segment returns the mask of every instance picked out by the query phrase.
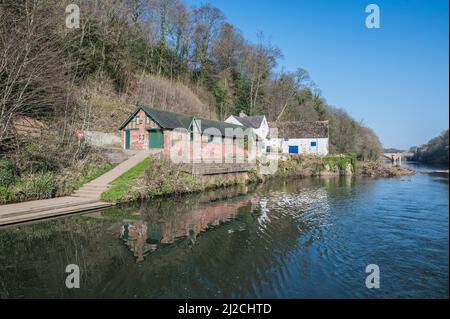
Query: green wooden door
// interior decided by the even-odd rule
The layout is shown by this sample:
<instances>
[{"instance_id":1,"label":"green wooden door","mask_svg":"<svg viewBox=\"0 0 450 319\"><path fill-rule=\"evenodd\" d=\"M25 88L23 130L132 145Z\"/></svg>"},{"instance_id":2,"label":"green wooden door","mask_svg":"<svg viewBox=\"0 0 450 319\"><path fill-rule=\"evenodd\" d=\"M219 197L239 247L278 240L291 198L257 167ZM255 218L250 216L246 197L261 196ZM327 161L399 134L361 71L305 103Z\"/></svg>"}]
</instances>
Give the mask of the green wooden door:
<instances>
[{"instance_id":1,"label":"green wooden door","mask_svg":"<svg viewBox=\"0 0 450 319\"><path fill-rule=\"evenodd\" d=\"M130 131L126 130L128 131L125 131L125 149L130 149Z\"/></svg>"},{"instance_id":2,"label":"green wooden door","mask_svg":"<svg viewBox=\"0 0 450 319\"><path fill-rule=\"evenodd\" d=\"M163 148L164 142L164 138L163 131L161 130L149 130L149 148L156 149L158 149Z\"/></svg>"}]
</instances>

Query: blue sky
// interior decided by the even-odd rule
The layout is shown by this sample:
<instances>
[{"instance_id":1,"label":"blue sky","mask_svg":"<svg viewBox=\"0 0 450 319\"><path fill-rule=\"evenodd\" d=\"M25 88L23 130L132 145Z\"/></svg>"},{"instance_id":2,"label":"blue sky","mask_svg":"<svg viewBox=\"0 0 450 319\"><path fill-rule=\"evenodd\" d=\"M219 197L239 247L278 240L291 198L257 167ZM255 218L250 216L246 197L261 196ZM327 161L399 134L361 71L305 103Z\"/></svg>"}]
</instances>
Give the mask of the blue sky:
<instances>
[{"instance_id":1,"label":"blue sky","mask_svg":"<svg viewBox=\"0 0 450 319\"><path fill-rule=\"evenodd\" d=\"M236 26L248 40L254 42L258 31L262 31L271 42L282 50L284 57L278 65L292 71L299 67L307 69L329 104L342 108L357 120L374 129L385 147L407 148L423 144L449 127L449 15L449 4L447 0L277 0L186 0L187 5L211 4L221 9L229 22ZM365 24L366 15L365 6L373 2L380 7L381 29L366 29Z\"/></svg>"}]
</instances>

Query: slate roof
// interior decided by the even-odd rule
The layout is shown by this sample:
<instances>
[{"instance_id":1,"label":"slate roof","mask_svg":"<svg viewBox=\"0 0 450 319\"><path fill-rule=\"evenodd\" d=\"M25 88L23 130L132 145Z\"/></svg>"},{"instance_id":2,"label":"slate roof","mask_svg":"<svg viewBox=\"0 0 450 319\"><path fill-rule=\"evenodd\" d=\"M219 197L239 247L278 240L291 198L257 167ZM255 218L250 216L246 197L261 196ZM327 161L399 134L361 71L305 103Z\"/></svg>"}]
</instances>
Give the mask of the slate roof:
<instances>
[{"instance_id":1,"label":"slate roof","mask_svg":"<svg viewBox=\"0 0 450 319\"><path fill-rule=\"evenodd\" d=\"M327 121L306 122L290 121L284 122L273 122L269 123L269 128L278 128L278 136L273 136L272 131L270 134L272 138L276 137L281 138L329 138L329 122Z\"/></svg>"},{"instance_id":2,"label":"slate roof","mask_svg":"<svg viewBox=\"0 0 450 319\"><path fill-rule=\"evenodd\" d=\"M164 129L168 129L183 128L187 130L191 130L191 125L193 120L201 121L201 129L202 133L208 128L217 128L224 137L225 133L225 128L238 128L242 129L242 126L237 125L220 121L210 120L184 114L160 110L143 105L137 105L136 109L133 112L120 126L118 130L122 130L135 116L141 109L155 121L158 125Z\"/></svg>"},{"instance_id":3,"label":"slate roof","mask_svg":"<svg viewBox=\"0 0 450 319\"><path fill-rule=\"evenodd\" d=\"M242 117L234 116L234 118L240 122L243 125L247 127L255 128L256 129L260 127L262 122L264 118L264 116L246 116Z\"/></svg>"},{"instance_id":4,"label":"slate roof","mask_svg":"<svg viewBox=\"0 0 450 319\"><path fill-rule=\"evenodd\" d=\"M200 120L201 122L201 126L202 134L206 129L211 128L215 128L219 130L222 136L225 136L226 130L226 128L236 129L237 128L245 130L247 128L245 127L243 128L242 126L229 123L225 122L210 120L199 118L196 117L196 120Z\"/></svg>"}]
</instances>

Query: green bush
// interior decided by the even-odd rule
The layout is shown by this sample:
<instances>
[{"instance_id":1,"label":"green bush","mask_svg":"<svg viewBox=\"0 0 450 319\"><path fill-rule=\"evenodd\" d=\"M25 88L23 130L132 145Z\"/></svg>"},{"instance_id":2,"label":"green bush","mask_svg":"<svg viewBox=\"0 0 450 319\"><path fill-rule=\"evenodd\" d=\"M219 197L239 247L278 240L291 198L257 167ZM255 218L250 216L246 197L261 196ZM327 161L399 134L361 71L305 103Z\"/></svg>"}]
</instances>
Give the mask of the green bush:
<instances>
[{"instance_id":1,"label":"green bush","mask_svg":"<svg viewBox=\"0 0 450 319\"><path fill-rule=\"evenodd\" d=\"M15 197L19 200L23 200L42 199L54 197L58 189L58 185L56 177L54 173L48 172L43 173L38 173L36 174L23 176L14 186Z\"/></svg>"},{"instance_id":2,"label":"green bush","mask_svg":"<svg viewBox=\"0 0 450 319\"><path fill-rule=\"evenodd\" d=\"M7 203L16 201L16 198L15 193L12 189L8 187L0 186L0 204L5 204Z\"/></svg>"},{"instance_id":3,"label":"green bush","mask_svg":"<svg viewBox=\"0 0 450 319\"><path fill-rule=\"evenodd\" d=\"M0 187L8 187L14 183L17 175L17 171L15 166L9 161L5 158L1 158L0 161Z\"/></svg>"}]
</instances>

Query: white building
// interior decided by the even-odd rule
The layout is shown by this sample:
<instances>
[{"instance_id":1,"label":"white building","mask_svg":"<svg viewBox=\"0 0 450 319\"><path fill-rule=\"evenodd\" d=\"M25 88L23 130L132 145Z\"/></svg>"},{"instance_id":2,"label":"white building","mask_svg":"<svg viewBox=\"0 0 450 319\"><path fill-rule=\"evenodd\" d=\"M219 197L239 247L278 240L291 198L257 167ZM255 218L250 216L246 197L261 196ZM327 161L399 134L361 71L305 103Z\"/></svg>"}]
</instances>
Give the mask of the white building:
<instances>
[{"instance_id":1,"label":"white building","mask_svg":"<svg viewBox=\"0 0 450 319\"><path fill-rule=\"evenodd\" d=\"M295 154L324 156L329 154L329 121L305 122L291 122L278 122L270 123L270 133L266 140L264 140L262 146L264 152L271 153Z\"/></svg>"},{"instance_id":2,"label":"white building","mask_svg":"<svg viewBox=\"0 0 450 319\"><path fill-rule=\"evenodd\" d=\"M269 133L269 128L268 123L264 115L252 116L248 116L244 113L241 112L239 116L230 115L225 121L225 122L237 125L246 126L244 127L252 128L259 141L264 141Z\"/></svg>"}]
</instances>

